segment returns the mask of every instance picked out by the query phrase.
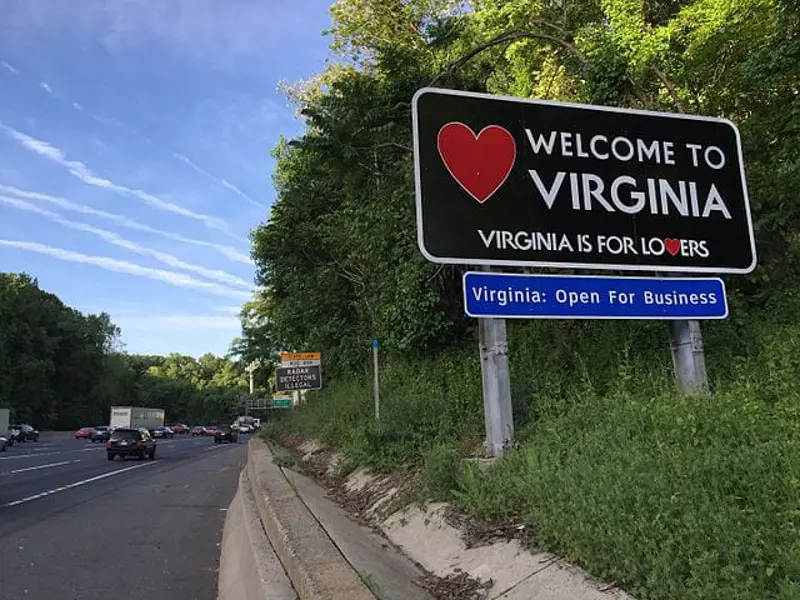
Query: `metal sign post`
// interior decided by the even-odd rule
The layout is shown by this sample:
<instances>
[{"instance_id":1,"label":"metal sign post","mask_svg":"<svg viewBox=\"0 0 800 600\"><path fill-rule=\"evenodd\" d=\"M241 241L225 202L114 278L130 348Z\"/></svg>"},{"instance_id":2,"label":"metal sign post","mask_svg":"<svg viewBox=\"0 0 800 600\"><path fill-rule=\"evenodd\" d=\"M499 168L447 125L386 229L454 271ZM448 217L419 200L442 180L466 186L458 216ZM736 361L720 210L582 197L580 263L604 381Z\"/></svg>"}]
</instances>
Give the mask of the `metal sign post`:
<instances>
[{"instance_id":1,"label":"metal sign post","mask_svg":"<svg viewBox=\"0 0 800 600\"><path fill-rule=\"evenodd\" d=\"M680 393L687 396L706 397L710 394L707 376L702 335L699 322L695 320L679 320L669 322L669 330L674 371L677 385Z\"/></svg>"},{"instance_id":2,"label":"metal sign post","mask_svg":"<svg viewBox=\"0 0 800 600\"><path fill-rule=\"evenodd\" d=\"M379 431L380 429L380 401L379 378L379 343L377 339L373 339L372 342L373 368L374 403L375 413L375 419Z\"/></svg>"},{"instance_id":3,"label":"metal sign post","mask_svg":"<svg viewBox=\"0 0 800 600\"><path fill-rule=\"evenodd\" d=\"M486 437L485 444L487 456L498 457L504 454L513 438L514 430L510 385L510 377L507 352L507 333L505 320L492 318L479 318L479 337Z\"/></svg>"}]
</instances>

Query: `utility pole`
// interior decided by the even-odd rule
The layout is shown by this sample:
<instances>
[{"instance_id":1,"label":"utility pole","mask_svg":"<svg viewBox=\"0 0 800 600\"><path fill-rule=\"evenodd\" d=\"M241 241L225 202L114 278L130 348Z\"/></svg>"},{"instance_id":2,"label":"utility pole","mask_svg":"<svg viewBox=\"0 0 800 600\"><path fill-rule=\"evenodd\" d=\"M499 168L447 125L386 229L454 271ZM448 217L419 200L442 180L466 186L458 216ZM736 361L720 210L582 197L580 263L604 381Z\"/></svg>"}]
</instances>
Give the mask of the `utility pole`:
<instances>
[{"instance_id":1,"label":"utility pole","mask_svg":"<svg viewBox=\"0 0 800 600\"><path fill-rule=\"evenodd\" d=\"M256 360L248 364L245 368L249 375L249 390L251 395L254 394L254 373L260 366L260 361Z\"/></svg>"}]
</instances>

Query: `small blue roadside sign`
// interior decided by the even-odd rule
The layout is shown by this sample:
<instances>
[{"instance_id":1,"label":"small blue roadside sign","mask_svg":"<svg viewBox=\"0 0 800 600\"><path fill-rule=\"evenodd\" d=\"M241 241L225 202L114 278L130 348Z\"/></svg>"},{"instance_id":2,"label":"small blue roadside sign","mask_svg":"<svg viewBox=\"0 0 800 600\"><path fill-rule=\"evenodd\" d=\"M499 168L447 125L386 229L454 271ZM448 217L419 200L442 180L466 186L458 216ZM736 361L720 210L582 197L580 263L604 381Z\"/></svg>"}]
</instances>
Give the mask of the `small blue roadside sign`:
<instances>
[{"instance_id":1,"label":"small blue roadside sign","mask_svg":"<svg viewBox=\"0 0 800 600\"><path fill-rule=\"evenodd\" d=\"M720 278L655 278L583 276L532 275L480 272L466 272L463 279L465 311L468 316L482 318L603 319L725 319L729 315L724 283Z\"/></svg>"}]
</instances>

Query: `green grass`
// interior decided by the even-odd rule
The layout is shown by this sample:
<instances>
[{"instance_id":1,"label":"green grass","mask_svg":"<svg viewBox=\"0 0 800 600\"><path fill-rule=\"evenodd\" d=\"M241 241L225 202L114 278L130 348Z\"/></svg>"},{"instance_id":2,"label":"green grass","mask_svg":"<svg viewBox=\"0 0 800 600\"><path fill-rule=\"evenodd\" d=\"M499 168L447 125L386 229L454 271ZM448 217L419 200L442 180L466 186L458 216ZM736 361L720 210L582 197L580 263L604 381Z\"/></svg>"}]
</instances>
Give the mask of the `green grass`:
<instances>
[{"instance_id":1,"label":"green grass","mask_svg":"<svg viewBox=\"0 0 800 600\"><path fill-rule=\"evenodd\" d=\"M762 311L751 320L705 325L708 361L715 394L711 400L684 399L674 393L664 323L514 323L509 326L513 393L518 447L485 473L459 460L478 445L484 433L477 347L471 344L440 358L413 363L396 360L387 364L382 383L382 432L374 427L368 375L336 384L284 419L271 425L271 432L292 431L341 448L347 460L385 471L409 464L418 467L425 493L432 498L450 500L467 514L489 521L523 520L531 545L559 553L607 581L615 581L641 599L800 599L800 322L791 307Z\"/></svg>"}]
</instances>

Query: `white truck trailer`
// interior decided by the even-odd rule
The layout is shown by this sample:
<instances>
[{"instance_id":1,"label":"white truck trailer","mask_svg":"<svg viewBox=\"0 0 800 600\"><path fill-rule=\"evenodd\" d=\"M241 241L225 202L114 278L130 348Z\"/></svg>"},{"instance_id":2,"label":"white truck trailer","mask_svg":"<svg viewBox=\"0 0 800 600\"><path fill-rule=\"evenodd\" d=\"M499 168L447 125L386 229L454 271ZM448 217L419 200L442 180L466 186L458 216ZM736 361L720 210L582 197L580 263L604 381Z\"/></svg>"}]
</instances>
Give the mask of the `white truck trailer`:
<instances>
[{"instance_id":1,"label":"white truck trailer","mask_svg":"<svg viewBox=\"0 0 800 600\"><path fill-rule=\"evenodd\" d=\"M8 440L9 434L8 430L10 419L10 410L5 408L0 408L0 437L4 437Z\"/></svg>"},{"instance_id":2,"label":"white truck trailer","mask_svg":"<svg viewBox=\"0 0 800 600\"><path fill-rule=\"evenodd\" d=\"M5 451L10 443L8 427L9 427L10 410L0 408L0 451Z\"/></svg>"},{"instance_id":3,"label":"white truck trailer","mask_svg":"<svg viewBox=\"0 0 800 600\"><path fill-rule=\"evenodd\" d=\"M124 406L111 406L110 428L145 428L151 431L164 425L165 414L163 409L142 407Z\"/></svg>"}]
</instances>

